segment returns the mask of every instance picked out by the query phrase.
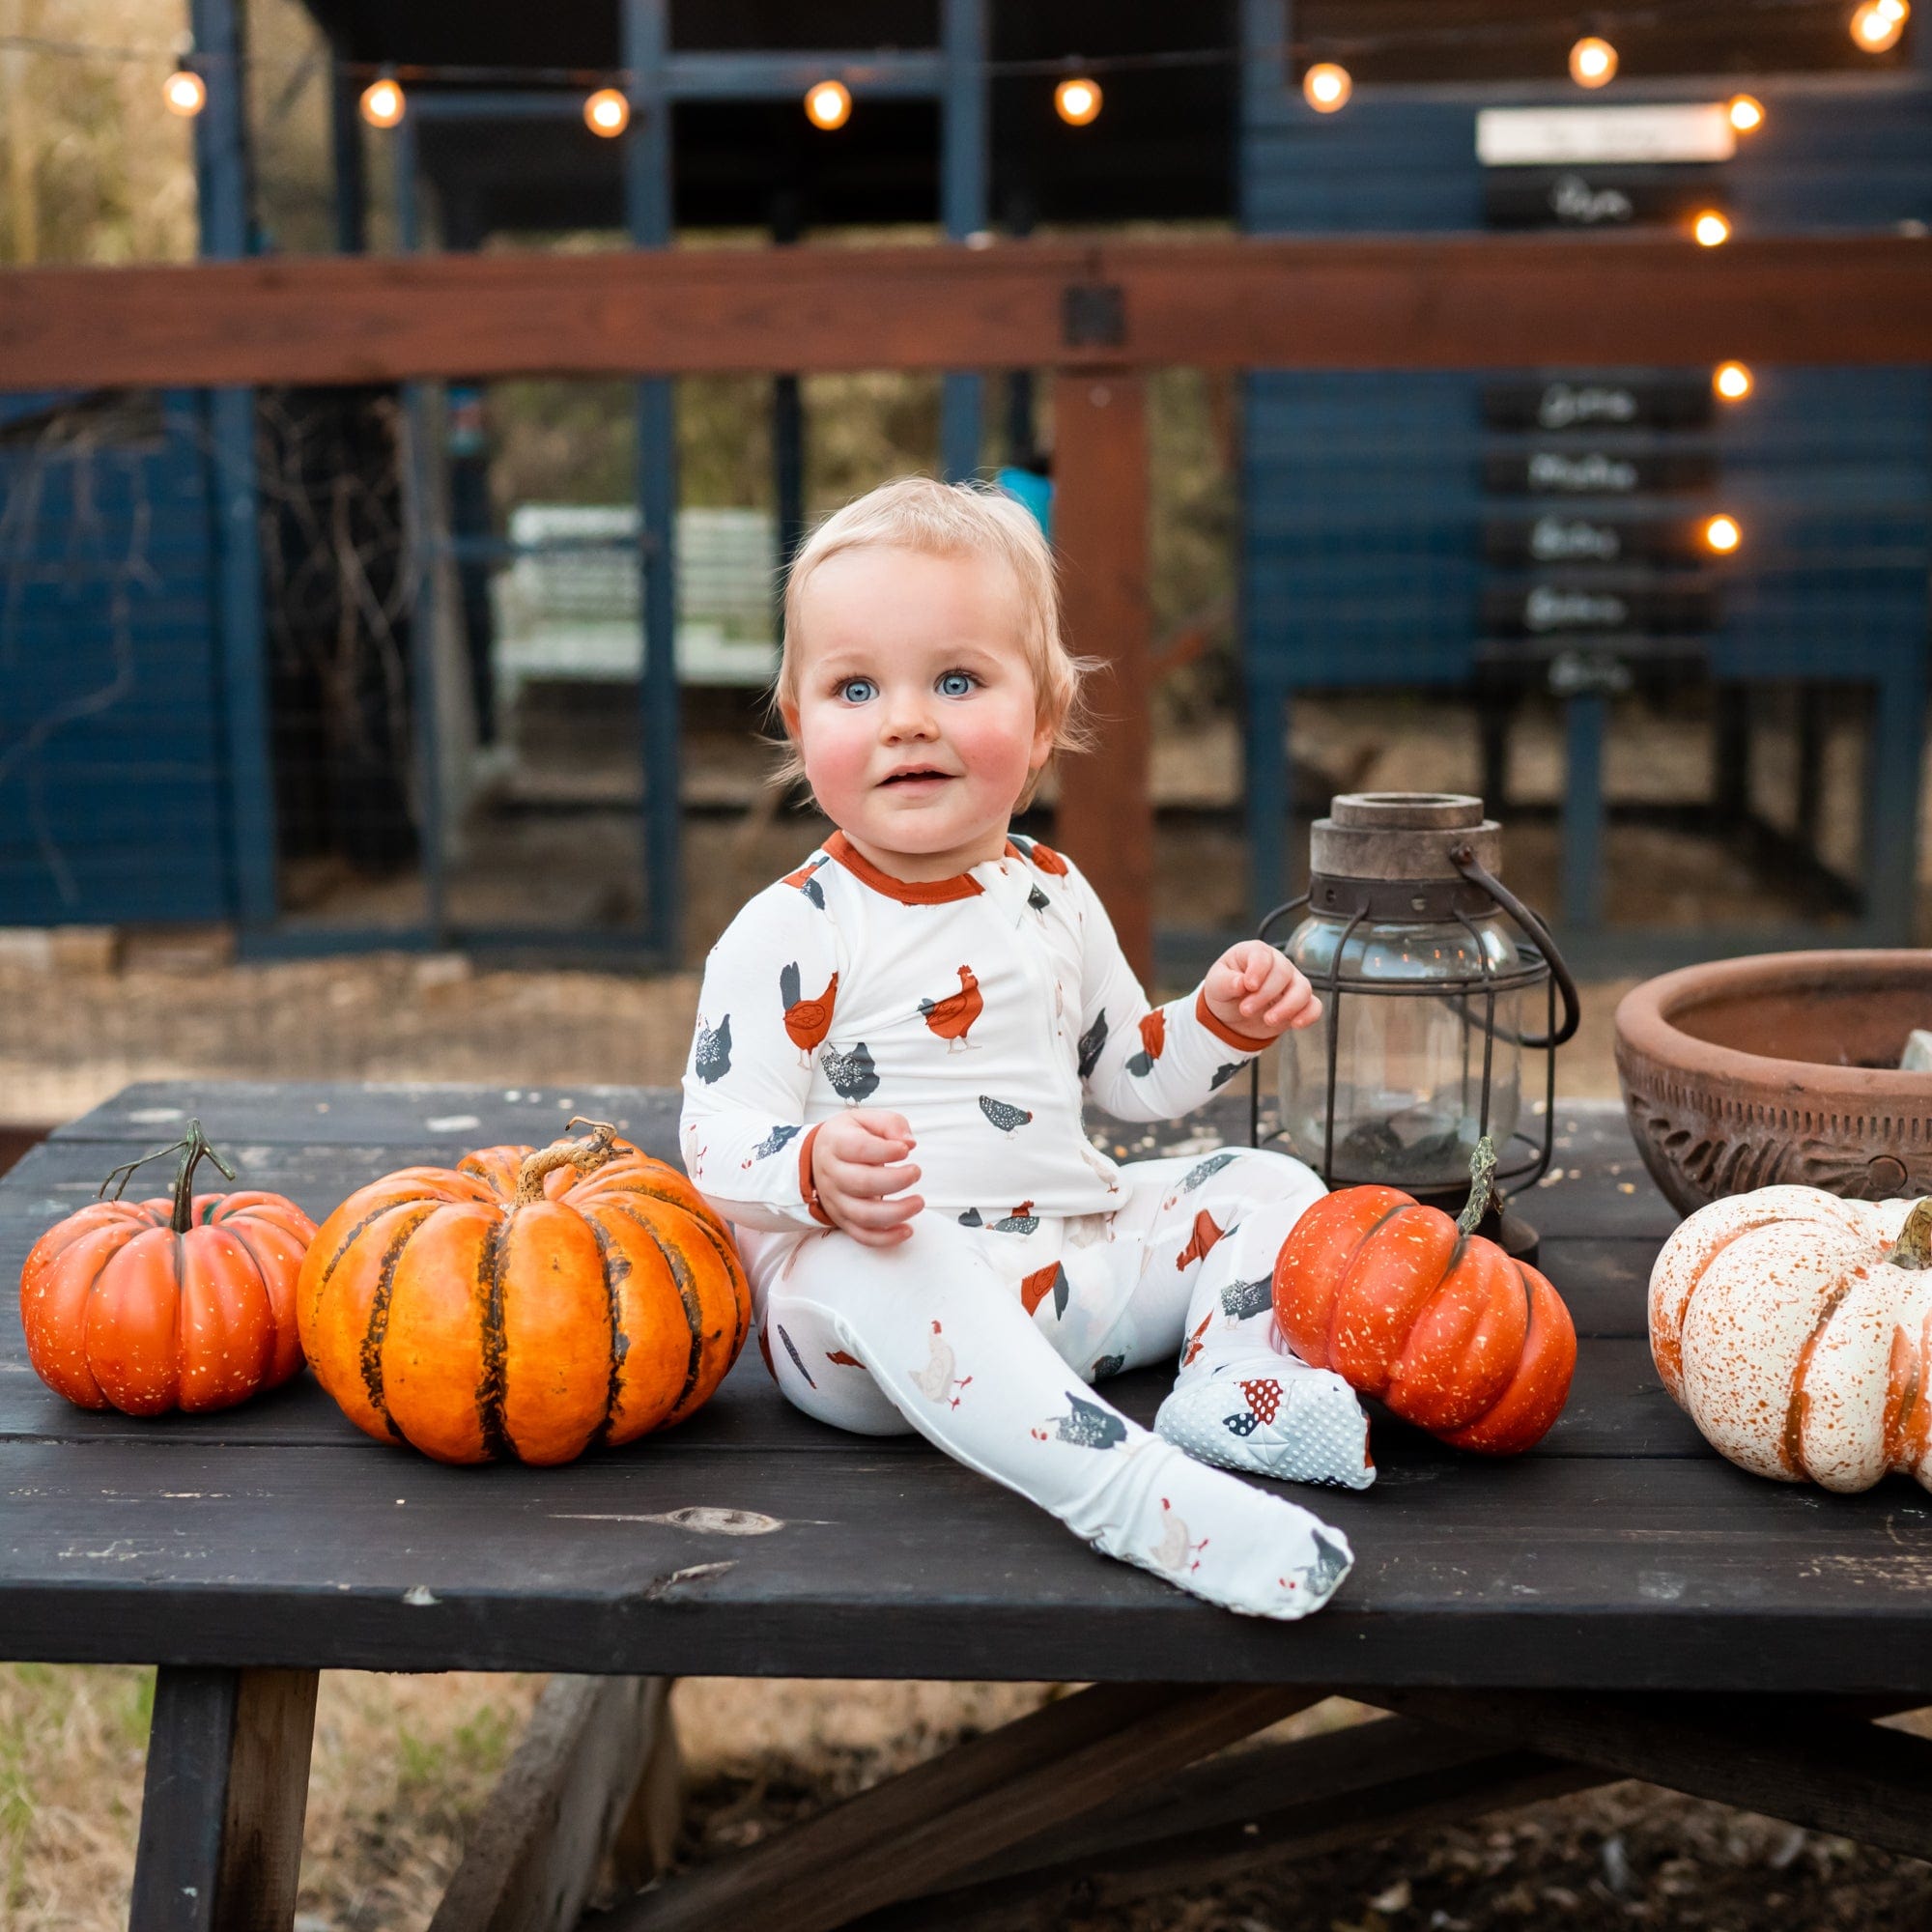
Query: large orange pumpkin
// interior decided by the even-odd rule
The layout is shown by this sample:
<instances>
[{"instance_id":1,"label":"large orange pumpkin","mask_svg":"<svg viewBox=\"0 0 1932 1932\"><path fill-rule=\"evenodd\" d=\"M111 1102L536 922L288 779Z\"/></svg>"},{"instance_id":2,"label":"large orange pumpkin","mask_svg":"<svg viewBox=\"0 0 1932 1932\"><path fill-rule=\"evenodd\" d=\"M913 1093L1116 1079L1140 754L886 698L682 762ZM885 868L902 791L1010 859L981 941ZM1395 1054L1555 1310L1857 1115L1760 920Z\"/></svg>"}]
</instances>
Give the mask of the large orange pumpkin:
<instances>
[{"instance_id":1,"label":"large orange pumpkin","mask_svg":"<svg viewBox=\"0 0 1932 1932\"><path fill-rule=\"evenodd\" d=\"M1343 1189L1313 1204L1292 1231L1277 1259L1272 1285L1277 1322L1294 1351L1313 1366L1336 1371L1352 1386L1384 1402L1393 1412L1460 1448L1494 1455L1519 1454L1545 1435L1564 1406L1575 1367L1577 1341L1568 1310L1546 1278L1473 1232L1489 1195L1492 1153L1461 1221L1392 1187L1373 1185Z\"/></svg>"},{"instance_id":2,"label":"large orange pumpkin","mask_svg":"<svg viewBox=\"0 0 1932 1932\"><path fill-rule=\"evenodd\" d=\"M294 1202L269 1192L192 1195L194 1168L205 1157L235 1179L193 1121L179 1147L183 1153L172 1197L135 1202L98 1200L43 1235L26 1261L21 1279L21 1315L31 1365L48 1386L80 1406L140 1415L221 1409L290 1379L303 1364L295 1313L296 1282L315 1226ZM177 1150L169 1147L118 1170L123 1187L135 1167Z\"/></svg>"},{"instance_id":3,"label":"large orange pumpkin","mask_svg":"<svg viewBox=\"0 0 1932 1932\"><path fill-rule=\"evenodd\" d=\"M682 1176L594 1122L591 1135L547 1148L499 1147L468 1153L455 1169L406 1168L355 1192L322 1226L302 1273L297 1301L303 1343L318 1378L351 1420L375 1437L408 1443L442 1462L465 1463L512 1459L544 1465L564 1463L596 1446L622 1444L690 1415L710 1397L736 1356L750 1327L750 1287L726 1229Z\"/></svg>"}]
</instances>

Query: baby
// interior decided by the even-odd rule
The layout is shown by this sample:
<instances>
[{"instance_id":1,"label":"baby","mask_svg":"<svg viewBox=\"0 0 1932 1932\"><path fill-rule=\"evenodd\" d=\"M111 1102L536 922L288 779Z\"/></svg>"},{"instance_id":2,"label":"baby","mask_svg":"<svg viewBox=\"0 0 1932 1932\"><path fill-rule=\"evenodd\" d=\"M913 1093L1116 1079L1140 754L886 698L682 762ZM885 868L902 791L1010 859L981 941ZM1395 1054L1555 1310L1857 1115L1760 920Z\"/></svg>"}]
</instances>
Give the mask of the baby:
<instances>
[{"instance_id":1,"label":"baby","mask_svg":"<svg viewBox=\"0 0 1932 1932\"><path fill-rule=\"evenodd\" d=\"M688 1174L740 1240L766 1364L792 1404L837 1428L872 1435L917 1430L957 1461L1028 1496L1099 1549L1240 1612L1291 1620L1320 1606L1350 1568L1347 1539L1303 1509L1204 1464L1359 1488L1372 1481L1365 1418L1347 1384L1284 1353L1272 1333L1271 1278L1278 1248L1321 1185L1298 1161L1252 1149L1117 1165L1082 1130L1083 1096L1127 1121L1173 1119L1198 1107L1279 1035L1321 1014L1305 979L1264 942L1234 945L1189 997L1151 1008L1092 889L1070 860L1008 829L1057 749L1082 743L1079 664L1062 642L1052 554L1030 514L1003 496L914 478L877 488L821 524L790 566L778 698L792 758L837 831L796 869L746 904L708 957L680 1127ZM1179 1376L1150 1435L1090 1389L1107 1376L1179 1356Z\"/></svg>"}]
</instances>

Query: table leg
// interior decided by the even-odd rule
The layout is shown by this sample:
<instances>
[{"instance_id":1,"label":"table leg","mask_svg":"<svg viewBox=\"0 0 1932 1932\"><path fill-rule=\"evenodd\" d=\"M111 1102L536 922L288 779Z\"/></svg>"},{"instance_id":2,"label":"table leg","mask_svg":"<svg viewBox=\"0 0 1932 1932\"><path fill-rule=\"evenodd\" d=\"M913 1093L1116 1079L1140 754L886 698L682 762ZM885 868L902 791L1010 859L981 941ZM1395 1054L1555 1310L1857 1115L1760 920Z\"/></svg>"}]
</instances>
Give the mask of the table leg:
<instances>
[{"instance_id":1,"label":"table leg","mask_svg":"<svg viewBox=\"0 0 1932 1932\"><path fill-rule=\"evenodd\" d=\"M128 1932L289 1932L294 1918L318 1682L316 1671L162 1666L157 1672Z\"/></svg>"}]
</instances>

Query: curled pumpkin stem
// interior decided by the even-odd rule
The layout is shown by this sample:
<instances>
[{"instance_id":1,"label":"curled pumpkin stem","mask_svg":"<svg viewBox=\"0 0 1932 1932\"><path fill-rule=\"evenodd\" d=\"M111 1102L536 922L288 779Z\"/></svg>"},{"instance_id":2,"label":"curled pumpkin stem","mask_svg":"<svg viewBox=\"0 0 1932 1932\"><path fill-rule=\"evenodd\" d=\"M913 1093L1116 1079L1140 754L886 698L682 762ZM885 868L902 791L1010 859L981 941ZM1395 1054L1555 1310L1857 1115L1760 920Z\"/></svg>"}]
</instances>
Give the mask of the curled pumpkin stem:
<instances>
[{"instance_id":1,"label":"curled pumpkin stem","mask_svg":"<svg viewBox=\"0 0 1932 1932\"><path fill-rule=\"evenodd\" d=\"M1889 1264L1914 1271L1920 1271L1932 1266L1932 1196L1918 1201L1910 1211L1895 1245L1885 1259Z\"/></svg>"},{"instance_id":2,"label":"curled pumpkin stem","mask_svg":"<svg viewBox=\"0 0 1932 1932\"><path fill-rule=\"evenodd\" d=\"M611 1123L576 1117L566 1124L567 1128L582 1125L592 1128L592 1133L580 1140L560 1140L526 1156L520 1167L514 1207L533 1205L543 1195L545 1179L551 1173L567 1166L574 1167L582 1178L616 1156L616 1128Z\"/></svg>"},{"instance_id":3,"label":"curled pumpkin stem","mask_svg":"<svg viewBox=\"0 0 1932 1932\"><path fill-rule=\"evenodd\" d=\"M1492 1183L1498 1159L1492 1136L1483 1135L1472 1150L1470 1161L1471 1187L1468 1199L1457 1221L1459 1232L1465 1237L1473 1236L1492 1206L1501 1206Z\"/></svg>"},{"instance_id":4,"label":"curled pumpkin stem","mask_svg":"<svg viewBox=\"0 0 1932 1932\"><path fill-rule=\"evenodd\" d=\"M195 1170L202 1158L210 1159L231 1183L237 1176L208 1141L198 1120L191 1120L184 1138L112 1169L101 1182L97 1198L105 1197L108 1182L120 1178L112 1198L119 1201L134 1172L147 1163L178 1151L183 1155L176 1172L170 1228L177 1235L185 1234L192 1225L192 1182Z\"/></svg>"}]
</instances>

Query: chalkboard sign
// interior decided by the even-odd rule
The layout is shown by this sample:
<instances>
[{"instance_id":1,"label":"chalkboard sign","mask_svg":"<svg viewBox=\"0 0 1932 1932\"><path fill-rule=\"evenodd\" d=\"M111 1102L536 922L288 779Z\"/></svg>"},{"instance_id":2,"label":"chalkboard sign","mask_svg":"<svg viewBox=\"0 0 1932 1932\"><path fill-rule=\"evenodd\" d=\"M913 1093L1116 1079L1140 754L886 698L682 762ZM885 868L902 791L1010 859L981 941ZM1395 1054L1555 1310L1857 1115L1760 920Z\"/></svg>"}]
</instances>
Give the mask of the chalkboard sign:
<instances>
[{"instance_id":1,"label":"chalkboard sign","mask_svg":"<svg viewBox=\"0 0 1932 1932\"><path fill-rule=\"evenodd\" d=\"M1483 488L1492 494L1548 497L1620 497L1706 490L1717 480L1717 459L1707 452L1630 453L1611 447L1580 447L1571 444L1557 447L1487 452L1483 462Z\"/></svg>"},{"instance_id":2,"label":"chalkboard sign","mask_svg":"<svg viewBox=\"0 0 1932 1932\"><path fill-rule=\"evenodd\" d=\"M1484 559L1492 564L1539 566L1611 565L1637 563L1694 564L1707 560L1708 553L1702 539L1702 518L1693 517L1590 513L1555 508L1538 516L1494 518L1485 522L1482 534Z\"/></svg>"},{"instance_id":3,"label":"chalkboard sign","mask_svg":"<svg viewBox=\"0 0 1932 1932\"><path fill-rule=\"evenodd\" d=\"M1686 429L1706 426L1714 417L1714 403L1710 381L1704 376L1649 375L1636 377L1581 375L1495 381L1485 384L1482 393L1483 421L1490 427L1569 433L1649 428Z\"/></svg>"},{"instance_id":4,"label":"chalkboard sign","mask_svg":"<svg viewBox=\"0 0 1932 1932\"><path fill-rule=\"evenodd\" d=\"M1717 623L1717 599L1711 585L1673 580L1630 581L1565 578L1484 589L1480 601L1480 627L1490 635L1502 638L1628 634L1681 635L1707 632Z\"/></svg>"},{"instance_id":5,"label":"chalkboard sign","mask_svg":"<svg viewBox=\"0 0 1932 1932\"><path fill-rule=\"evenodd\" d=\"M1566 167L1548 169L1515 167L1486 170L1483 179L1483 213L1488 226L1504 229L1557 228L1610 229L1634 226L1686 223L1702 209L1725 210L1720 179L1715 170L1699 168Z\"/></svg>"}]
</instances>

